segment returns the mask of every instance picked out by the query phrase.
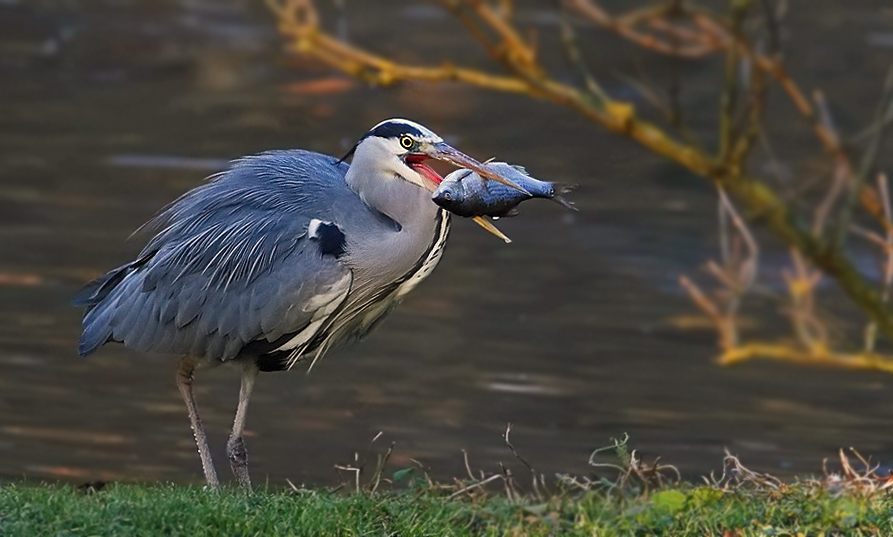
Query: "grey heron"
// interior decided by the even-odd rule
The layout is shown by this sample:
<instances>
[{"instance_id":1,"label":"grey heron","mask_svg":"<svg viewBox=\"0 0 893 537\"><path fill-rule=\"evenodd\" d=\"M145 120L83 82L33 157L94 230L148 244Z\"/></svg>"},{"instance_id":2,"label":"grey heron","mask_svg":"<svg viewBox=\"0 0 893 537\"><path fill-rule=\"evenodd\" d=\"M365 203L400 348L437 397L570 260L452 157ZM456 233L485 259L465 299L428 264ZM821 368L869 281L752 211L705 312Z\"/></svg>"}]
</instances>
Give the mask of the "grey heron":
<instances>
[{"instance_id":1,"label":"grey heron","mask_svg":"<svg viewBox=\"0 0 893 537\"><path fill-rule=\"evenodd\" d=\"M259 371L285 371L304 359L317 360L328 351L365 335L438 265L450 227L450 214L433 203L430 195L442 178L422 161L435 158L501 180L482 164L449 146L431 130L406 119L389 119L374 126L343 159L302 150L271 151L234 161L229 168L173 201L143 227L156 232L136 259L87 284L74 298L74 305L86 306L78 352L86 356L108 342L120 342L130 349L180 356L176 380L187 409L208 487L220 484L192 391L194 371L201 364L233 364L242 370L239 401L226 451L235 477L243 486L251 487L243 436L248 403Z\"/></svg>"}]
</instances>

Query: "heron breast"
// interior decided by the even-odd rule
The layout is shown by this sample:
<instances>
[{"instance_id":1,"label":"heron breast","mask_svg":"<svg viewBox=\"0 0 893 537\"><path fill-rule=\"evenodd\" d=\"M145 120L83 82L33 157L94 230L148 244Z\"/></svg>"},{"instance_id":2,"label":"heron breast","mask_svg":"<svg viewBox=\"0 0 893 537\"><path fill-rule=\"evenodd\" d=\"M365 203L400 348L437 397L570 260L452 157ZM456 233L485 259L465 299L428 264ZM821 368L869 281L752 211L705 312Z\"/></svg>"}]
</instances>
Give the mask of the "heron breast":
<instances>
[{"instance_id":1,"label":"heron breast","mask_svg":"<svg viewBox=\"0 0 893 537\"><path fill-rule=\"evenodd\" d=\"M450 227L450 216L448 212L441 209L439 213L440 220L437 229L434 242L418 265L416 270L403 282L398 286L395 292L395 298L400 299L410 292L420 283L431 274L441 259Z\"/></svg>"}]
</instances>

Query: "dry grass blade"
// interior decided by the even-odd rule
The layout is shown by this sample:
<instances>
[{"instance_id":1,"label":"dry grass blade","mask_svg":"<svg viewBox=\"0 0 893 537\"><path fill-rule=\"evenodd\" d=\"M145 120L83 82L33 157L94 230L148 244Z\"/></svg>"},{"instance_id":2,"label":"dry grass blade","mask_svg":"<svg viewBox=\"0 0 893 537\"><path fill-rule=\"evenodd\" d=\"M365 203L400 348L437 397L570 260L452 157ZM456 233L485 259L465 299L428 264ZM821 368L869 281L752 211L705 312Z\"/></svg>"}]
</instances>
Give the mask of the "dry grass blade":
<instances>
[{"instance_id":1,"label":"dry grass blade","mask_svg":"<svg viewBox=\"0 0 893 537\"><path fill-rule=\"evenodd\" d=\"M372 478L369 490L374 493L378 488L380 484L384 470L396 444L392 441L386 453L383 457L379 457L375 472Z\"/></svg>"},{"instance_id":2,"label":"dry grass blade","mask_svg":"<svg viewBox=\"0 0 893 537\"><path fill-rule=\"evenodd\" d=\"M555 475L557 487L549 488L543 476L535 480L533 491L526 491L519 487L511 469L499 462L499 472L487 475L482 472L479 479L474 477L467 452L462 452L466 472L471 482L454 478L450 484L434 482L425 471L425 483L415 481L412 485L416 498L431 493L448 501L465 496L475 502L494 494L504 494L508 502L527 505L532 501L550 503L567 499L569 494L592 492L624 499L647 498L651 491L678 487L681 481L680 471L674 466L662 463L659 456L648 464L636 449L630 449L628 434L619 439L612 439L609 445L593 450L589 458L589 465L600 472L607 471L608 477L574 475L559 473ZM717 476L712 473L701 478L705 485L716 490L729 493L767 495L777 498L781 495L804 490L810 494L828 493L834 496L845 495L862 498L889 493L893 488L893 477L852 448L838 450L835 469L831 470L827 461L823 465L824 477L797 481L795 488L772 475L751 470L726 449L721 475ZM374 494L378 489L374 477L366 487L360 485L359 476L362 468L357 464L335 466L340 471L349 472L352 477L331 492L346 489L354 494ZM285 480L293 492L301 493L307 490L296 486L289 480ZM599 457L612 456L617 462L598 462ZM410 459L421 469L425 469L423 463ZM382 467L388 461L388 455L381 459ZM393 482L382 480L393 486ZM491 485L501 483L498 488Z\"/></svg>"},{"instance_id":3,"label":"dry grass blade","mask_svg":"<svg viewBox=\"0 0 893 537\"><path fill-rule=\"evenodd\" d=\"M733 482L737 487L744 486L749 486L753 488L759 489L776 491L784 487L783 482L777 478L769 474L754 472L744 466L736 456L734 456L726 450L726 454L724 460L724 474L725 484L720 483L721 488Z\"/></svg>"},{"instance_id":4,"label":"dry grass blade","mask_svg":"<svg viewBox=\"0 0 893 537\"><path fill-rule=\"evenodd\" d=\"M810 484L818 489L827 491L834 495L840 495L845 494L858 497L870 497L877 494L885 493L893 487L893 476L885 476L879 475L879 465L873 465L856 450L850 447L848 456L844 449L838 450L838 461L840 465L839 471L828 471L827 461L823 464L825 477L821 480L808 480ZM850 455L856 459L861 468L857 469L850 460Z\"/></svg>"},{"instance_id":5,"label":"dry grass blade","mask_svg":"<svg viewBox=\"0 0 893 537\"><path fill-rule=\"evenodd\" d=\"M334 465L334 469L335 468L340 471L345 471L354 473L355 485L355 492L358 493L360 492L360 480L361 468L350 466Z\"/></svg>"},{"instance_id":6,"label":"dry grass blade","mask_svg":"<svg viewBox=\"0 0 893 537\"><path fill-rule=\"evenodd\" d=\"M505 479L501 474L495 474L481 481L471 484L460 489L454 492L447 497L448 500L452 499L465 493L475 489L480 488L484 486L489 483L498 479Z\"/></svg>"}]
</instances>

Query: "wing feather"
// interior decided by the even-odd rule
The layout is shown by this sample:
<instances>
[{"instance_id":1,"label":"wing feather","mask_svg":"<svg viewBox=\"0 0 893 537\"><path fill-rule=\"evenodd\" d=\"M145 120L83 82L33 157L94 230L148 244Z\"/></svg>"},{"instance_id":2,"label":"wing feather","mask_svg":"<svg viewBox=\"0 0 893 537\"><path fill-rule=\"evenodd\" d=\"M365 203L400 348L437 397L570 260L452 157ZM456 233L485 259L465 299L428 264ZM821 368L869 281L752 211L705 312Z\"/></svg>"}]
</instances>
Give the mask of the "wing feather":
<instances>
[{"instance_id":1,"label":"wing feather","mask_svg":"<svg viewBox=\"0 0 893 537\"><path fill-rule=\"evenodd\" d=\"M134 349L154 352L201 355L209 359L226 360L236 357L249 343L260 341L272 342L303 329L324 314L330 314L347 296L353 277L337 256L327 253L306 233L312 218L328 218L327 189L341 196L345 167L330 157L297 151L264 154L244 159L207 183L191 191L163 210L147 227L158 230L137 259L88 285L79 295L80 302L88 306L80 349L82 355L93 351L108 340L119 341Z\"/></svg>"}]
</instances>

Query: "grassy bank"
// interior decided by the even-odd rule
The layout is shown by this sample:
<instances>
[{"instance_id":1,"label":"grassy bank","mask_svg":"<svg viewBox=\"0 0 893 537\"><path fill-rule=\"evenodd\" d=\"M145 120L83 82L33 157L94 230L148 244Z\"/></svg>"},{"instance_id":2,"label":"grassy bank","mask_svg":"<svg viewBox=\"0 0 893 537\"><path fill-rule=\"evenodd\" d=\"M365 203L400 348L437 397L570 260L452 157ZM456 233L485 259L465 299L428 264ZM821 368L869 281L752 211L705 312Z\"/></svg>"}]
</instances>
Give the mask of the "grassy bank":
<instances>
[{"instance_id":1,"label":"grassy bank","mask_svg":"<svg viewBox=\"0 0 893 537\"><path fill-rule=\"evenodd\" d=\"M882 493L863 497L847 493L837 495L805 485L790 485L779 491L732 491L686 485L628 497L595 492L566 492L545 500L517 498L512 501L499 494L452 497L436 488L380 493L343 494L320 491L258 491L250 495L234 490L212 492L175 486L109 485L94 493L59 485L8 484L0 486L0 535L7 536L204 535L250 536L259 535L389 535L411 536L450 535L629 535L716 536L785 535L893 535L893 498Z\"/></svg>"}]
</instances>

